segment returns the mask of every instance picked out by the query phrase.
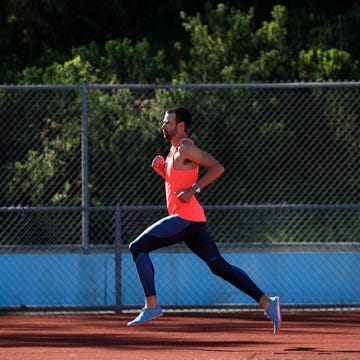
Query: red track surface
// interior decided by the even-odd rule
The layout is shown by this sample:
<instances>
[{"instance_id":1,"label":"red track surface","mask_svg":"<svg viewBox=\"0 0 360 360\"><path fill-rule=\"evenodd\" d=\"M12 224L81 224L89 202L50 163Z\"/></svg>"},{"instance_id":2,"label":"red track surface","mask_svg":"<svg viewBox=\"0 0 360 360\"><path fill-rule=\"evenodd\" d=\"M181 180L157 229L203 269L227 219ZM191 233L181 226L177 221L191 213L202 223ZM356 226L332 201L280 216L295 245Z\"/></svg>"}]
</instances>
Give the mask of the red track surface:
<instances>
[{"instance_id":1,"label":"red track surface","mask_svg":"<svg viewBox=\"0 0 360 360\"><path fill-rule=\"evenodd\" d=\"M283 312L283 325L280 335L273 335L271 322L260 312L214 313L166 313L163 317L140 327L127 327L125 323L133 318L134 314L115 315L111 314L51 315L8 315L0 317L0 360L45 360L62 359L85 360L97 359L106 360L111 359L138 360L142 359L153 360L178 360L211 359L215 360L242 359L360 359L360 312L294 312Z\"/></svg>"}]
</instances>

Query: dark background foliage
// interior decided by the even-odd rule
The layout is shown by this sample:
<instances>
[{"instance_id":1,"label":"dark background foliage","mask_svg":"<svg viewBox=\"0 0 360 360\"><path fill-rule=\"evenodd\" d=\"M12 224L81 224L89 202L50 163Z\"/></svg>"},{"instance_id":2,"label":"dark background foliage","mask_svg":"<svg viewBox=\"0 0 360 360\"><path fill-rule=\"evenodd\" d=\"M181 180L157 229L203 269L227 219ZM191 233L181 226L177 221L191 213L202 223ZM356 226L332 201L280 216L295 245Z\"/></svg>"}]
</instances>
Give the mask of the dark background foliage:
<instances>
[{"instance_id":1,"label":"dark background foliage","mask_svg":"<svg viewBox=\"0 0 360 360\"><path fill-rule=\"evenodd\" d=\"M62 63L72 58L73 49L96 44L99 56L105 53L104 46L109 40L120 39L129 39L129 46L146 40L149 49L143 55L149 57L161 53L166 71L158 77L154 76L125 79L116 79L125 82L172 81L174 74L179 71L179 60L191 63L191 49L197 46L184 28L180 11L191 17L200 16L203 24L207 24L210 32L210 9L216 9L220 1L150 0L75 1L69 0L60 1L54 0L2 0L0 7L0 83L16 83L22 81L46 81L33 76L24 80L23 70L31 66L43 70L55 63ZM253 30L260 28L264 22L272 20L271 12L275 5L280 4L287 8L286 39L288 55L287 64L298 61L297 55L300 51L337 49L349 54L353 62L359 59L360 51L360 6L356 0L334 1L259 1L232 0L223 2L225 6L246 13L252 8L254 12L251 26ZM275 76L269 76L269 80L279 80L301 78L301 74L295 70ZM337 80L350 75L357 79L356 72L338 74ZM100 77L100 81L105 82L110 79ZM244 80L260 80L257 77ZM312 75L305 79L315 80ZM218 24L220 28L224 25Z\"/></svg>"}]
</instances>

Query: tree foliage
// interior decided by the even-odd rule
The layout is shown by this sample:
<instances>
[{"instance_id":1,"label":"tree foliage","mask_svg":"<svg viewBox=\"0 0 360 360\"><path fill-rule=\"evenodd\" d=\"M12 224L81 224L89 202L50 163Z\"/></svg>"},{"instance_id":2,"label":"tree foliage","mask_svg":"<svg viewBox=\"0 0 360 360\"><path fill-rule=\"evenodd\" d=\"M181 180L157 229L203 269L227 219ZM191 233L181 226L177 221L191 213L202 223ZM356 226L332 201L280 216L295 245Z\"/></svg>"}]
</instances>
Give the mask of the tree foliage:
<instances>
[{"instance_id":1,"label":"tree foliage","mask_svg":"<svg viewBox=\"0 0 360 360\"><path fill-rule=\"evenodd\" d=\"M359 80L359 6L355 1L351 1L314 8L311 2L291 3L280 5L263 4L259 1L248 7L239 1L220 2L216 1L190 5L184 0L162 1L149 1L136 8L138 1L118 0L99 5L97 1L86 2L27 0L4 0L0 6L1 61L0 72L2 82L33 83L117 82L121 83L176 82L232 82L318 80Z\"/></svg>"}]
</instances>

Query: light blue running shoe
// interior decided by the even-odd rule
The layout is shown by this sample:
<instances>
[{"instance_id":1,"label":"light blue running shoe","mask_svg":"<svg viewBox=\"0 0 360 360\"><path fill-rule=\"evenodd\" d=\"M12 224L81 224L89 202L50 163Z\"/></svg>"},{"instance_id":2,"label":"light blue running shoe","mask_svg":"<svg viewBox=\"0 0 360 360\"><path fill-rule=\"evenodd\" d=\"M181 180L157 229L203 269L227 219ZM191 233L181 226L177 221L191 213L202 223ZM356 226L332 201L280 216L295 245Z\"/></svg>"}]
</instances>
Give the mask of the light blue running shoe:
<instances>
[{"instance_id":1,"label":"light blue running shoe","mask_svg":"<svg viewBox=\"0 0 360 360\"><path fill-rule=\"evenodd\" d=\"M282 321L280 309L280 300L278 296L274 297L270 297L270 303L269 307L265 312L265 313L269 319L273 322L274 326L274 334L279 334L281 326L281 321Z\"/></svg>"},{"instance_id":2,"label":"light blue running shoe","mask_svg":"<svg viewBox=\"0 0 360 360\"><path fill-rule=\"evenodd\" d=\"M135 326L144 324L163 315L162 309L161 309L160 305L157 305L157 307L153 309L144 307L138 316L133 320L127 323L127 326Z\"/></svg>"}]
</instances>

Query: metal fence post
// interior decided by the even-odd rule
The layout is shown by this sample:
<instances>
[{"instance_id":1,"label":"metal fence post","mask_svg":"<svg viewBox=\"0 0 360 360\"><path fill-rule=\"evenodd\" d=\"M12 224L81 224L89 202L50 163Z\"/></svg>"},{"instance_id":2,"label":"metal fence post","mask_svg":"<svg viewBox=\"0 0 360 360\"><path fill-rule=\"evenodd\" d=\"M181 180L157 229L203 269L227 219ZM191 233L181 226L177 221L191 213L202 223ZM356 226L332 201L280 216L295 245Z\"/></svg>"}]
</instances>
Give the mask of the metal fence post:
<instances>
[{"instance_id":1,"label":"metal fence post","mask_svg":"<svg viewBox=\"0 0 360 360\"><path fill-rule=\"evenodd\" d=\"M121 250L122 243L121 228L121 209L119 205L117 205L115 215L115 288L116 296L115 311L117 314L121 312L122 305L121 296L121 255L122 251Z\"/></svg>"},{"instance_id":2,"label":"metal fence post","mask_svg":"<svg viewBox=\"0 0 360 360\"><path fill-rule=\"evenodd\" d=\"M89 156L88 151L88 112L87 103L88 89L86 84L83 84L82 89L82 153L82 207L88 207L89 205L88 182L89 184L88 164L88 160ZM89 246L89 212L85 209L82 213L82 244L86 252Z\"/></svg>"}]
</instances>

